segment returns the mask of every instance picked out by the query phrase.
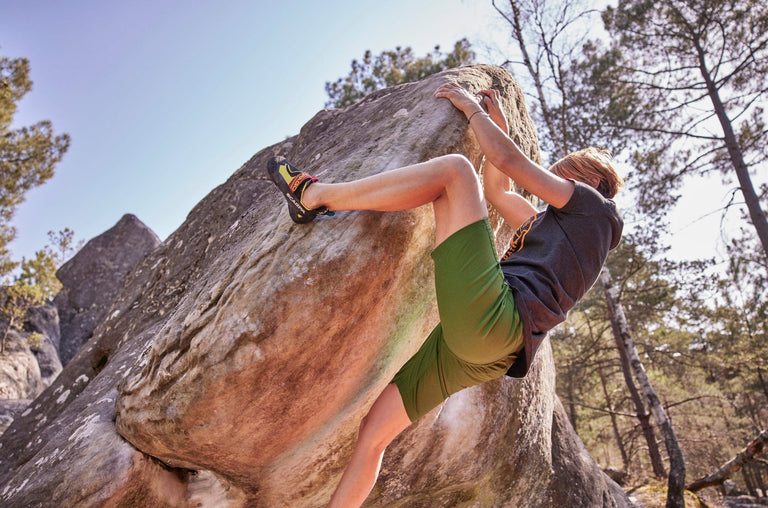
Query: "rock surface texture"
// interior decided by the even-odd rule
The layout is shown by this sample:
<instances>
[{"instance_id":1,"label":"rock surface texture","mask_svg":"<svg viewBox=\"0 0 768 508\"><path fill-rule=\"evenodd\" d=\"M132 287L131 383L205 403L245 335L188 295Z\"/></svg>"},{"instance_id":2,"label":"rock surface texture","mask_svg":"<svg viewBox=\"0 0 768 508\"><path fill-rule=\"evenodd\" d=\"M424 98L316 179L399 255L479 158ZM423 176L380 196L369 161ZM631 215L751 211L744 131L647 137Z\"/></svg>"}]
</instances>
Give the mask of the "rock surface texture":
<instances>
[{"instance_id":1,"label":"rock surface texture","mask_svg":"<svg viewBox=\"0 0 768 508\"><path fill-rule=\"evenodd\" d=\"M110 229L89 241L78 253L57 271L57 276L62 283L64 289L53 299L59 314L61 336L59 350L61 362L66 365L85 342L89 340L95 328L120 292L125 278L135 265L161 243L155 233L133 215L127 213Z\"/></svg>"},{"instance_id":2,"label":"rock surface texture","mask_svg":"<svg viewBox=\"0 0 768 508\"><path fill-rule=\"evenodd\" d=\"M43 383L40 367L28 341L28 333L20 332L14 329L9 329L5 341L5 353L0 356L0 399L32 399L42 392L45 387ZM0 324L5 330L6 323Z\"/></svg>"},{"instance_id":3,"label":"rock surface texture","mask_svg":"<svg viewBox=\"0 0 768 508\"><path fill-rule=\"evenodd\" d=\"M360 420L382 388L419 345L436 321L431 258L433 222L429 206L401 213L342 212L299 227L290 221L283 201L263 173L269 157L280 154L328 182L350 180L448 153L463 153L479 167L482 157L464 118L447 101L433 99L432 92L445 81L457 81L473 91L494 87L502 92L513 133L523 150L538 159L537 139L520 90L505 70L481 66L450 70L415 83L381 91L346 109L321 111L294 137L261 151L198 204L181 227L136 266L93 335L56 380L0 437L0 505L144 506L315 507L326 503L349 457ZM475 506L479 507L630 506L626 496L597 468L572 430L555 394L552 352L545 343L530 375L524 380L503 379L461 392L408 429L387 451L381 477L366 506ZM510 232L498 226L500 249Z\"/></svg>"},{"instance_id":4,"label":"rock surface texture","mask_svg":"<svg viewBox=\"0 0 768 508\"><path fill-rule=\"evenodd\" d=\"M32 348L37 360L43 384L46 388L51 384L62 370L62 365L58 352L60 341L60 328L57 309L52 303L30 308L27 314L27 327L30 331L41 334L42 338L36 346Z\"/></svg>"},{"instance_id":5,"label":"rock surface texture","mask_svg":"<svg viewBox=\"0 0 768 508\"><path fill-rule=\"evenodd\" d=\"M24 411L31 402L31 399L0 399L0 434L2 434L10 425L15 418Z\"/></svg>"}]
</instances>

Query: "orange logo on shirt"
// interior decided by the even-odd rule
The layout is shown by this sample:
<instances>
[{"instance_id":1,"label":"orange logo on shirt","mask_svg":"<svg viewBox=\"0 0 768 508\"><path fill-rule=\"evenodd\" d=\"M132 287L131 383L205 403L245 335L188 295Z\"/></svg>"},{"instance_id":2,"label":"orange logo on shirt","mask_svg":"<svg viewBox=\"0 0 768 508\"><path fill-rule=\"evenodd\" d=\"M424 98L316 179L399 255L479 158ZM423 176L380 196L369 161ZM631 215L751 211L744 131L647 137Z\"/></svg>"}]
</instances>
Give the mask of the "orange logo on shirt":
<instances>
[{"instance_id":1,"label":"orange logo on shirt","mask_svg":"<svg viewBox=\"0 0 768 508\"><path fill-rule=\"evenodd\" d=\"M538 213L525 221L517 230L510 241L510 247L500 260L504 261L513 254L523 248L525 237L532 228L535 223L543 213Z\"/></svg>"}]
</instances>

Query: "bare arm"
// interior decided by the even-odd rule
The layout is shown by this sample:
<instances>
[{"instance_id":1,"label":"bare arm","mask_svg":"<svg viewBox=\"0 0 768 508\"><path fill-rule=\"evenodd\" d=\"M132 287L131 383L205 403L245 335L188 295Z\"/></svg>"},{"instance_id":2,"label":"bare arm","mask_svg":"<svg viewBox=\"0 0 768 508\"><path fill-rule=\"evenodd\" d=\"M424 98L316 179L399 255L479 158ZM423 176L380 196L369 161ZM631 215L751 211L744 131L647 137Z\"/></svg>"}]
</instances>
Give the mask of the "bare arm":
<instances>
[{"instance_id":1,"label":"bare arm","mask_svg":"<svg viewBox=\"0 0 768 508\"><path fill-rule=\"evenodd\" d=\"M511 179L486 158L484 166L483 184L485 197L501 215L504 220L513 228L517 228L529 218L535 215L537 211L529 201L510 189ZM509 129L507 119L500 106L500 96L497 90L483 90L482 95L482 103L488 112L490 117L503 132L507 133Z\"/></svg>"},{"instance_id":2,"label":"bare arm","mask_svg":"<svg viewBox=\"0 0 768 508\"><path fill-rule=\"evenodd\" d=\"M476 100L458 84L448 83L436 89L435 97L448 99L469 118L471 116L471 125L487 161L529 192L557 208L564 206L570 199L574 190L574 183L555 175L529 159L516 144L482 109Z\"/></svg>"},{"instance_id":3,"label":"bare arm","mask_svg":"<svg viewBox=\"0 0 768 508\"><path fill-rule=\"evenodd\" d=\"M501 215L505 222L515 229L521 225L528 219L537 213L536 208L527 200L519 194L510 190L510 179L490 162L487 158L484 167L483 185L485 197Z\"/></svg>"}]
</instances>

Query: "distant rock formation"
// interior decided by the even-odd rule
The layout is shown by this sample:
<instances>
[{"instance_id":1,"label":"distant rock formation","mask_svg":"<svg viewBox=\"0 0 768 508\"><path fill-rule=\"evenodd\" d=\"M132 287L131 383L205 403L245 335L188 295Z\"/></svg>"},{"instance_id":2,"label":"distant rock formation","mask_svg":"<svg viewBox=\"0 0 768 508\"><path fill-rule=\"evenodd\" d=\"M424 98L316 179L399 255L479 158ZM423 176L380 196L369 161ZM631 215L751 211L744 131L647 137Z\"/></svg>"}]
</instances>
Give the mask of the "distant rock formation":
<instances>
[{"instance_id":1,"label":"distant rock formation","mask_svg":"<svg viewBox=\"0 0 768 508\"><path fill-rule=\"evenodd\" d=\"M45 387L43 383L40 368L28 341L28 333L20 332L14 329L9 329L5 341L5 353L0 356L0 399L33 399L39 395ZM1 323L2 329L5 329L6 323Z\"/></svg>"},{"instance_id":2,"label":"distant rock formation","mask_svg":"<svg viewBox=\"0 0 768 508\"><path fill-rule=\"evenodd\" d=\"M61 333L61 338L58 346L61 363L65 366L88 339L120 291L125 278L135 265L161 243L156 234L132 214L126 214L110 229L89 241L75 256L58 269L57 276L63 285L63 290L53 299L58 311Z\"/></svg>"},{"instance_id":3,"label":"distant rock formation","mask_svg":"<svg viewBox=\"0 0 768 508\"><path fill-rule=\"evenodd\" d=\"M463 153L479 167L482 155L463 117L447 101L433 99L433 90L450 79L475 90L494 87L501 91L514 136L524 151L538 159L537 139L519 88L503 68L477 66L447 71L418 82L380 91L345 109L321 111L294 137L259 152L191 211L185 223L129 273L121 290L90 339L58 377L0 437L0 504L15 506L131 506L316 507L326 503L349 457L360 418L397 370L417 348L436 321L431 258L433 220L429 206L403 213L343 212L300 227L290 222L282 199L263 175L268 157L281 154L327 181L349 180L447 153ZM502 379L458 393L403 434L388 450L380 479L366 506L506 506L527 507L582 506L627 507L630 503L619 487L601 472L574 433L555 394L553 360L546 342L526 380ZM500 250L511 233L494 218Z\"/></svg>"},{"instance_id":4,"label":"distant rock formation","mask_svg":"<svg viewBox=\"0 0 768 508\"><path fill-rule=\"evenodd\" d=\"M59 306L50 303L30 308L21 331L11 329L7 340L9 353L0 357L0 434L24 411L30 402L56 379L62 369L59 351L64 343L63 352L71 356L88 339L119 291L127 274L159 241L155 234L133 215L127 214L109 230L93 239L57 272L64 287L54 300ZM58 309L65 315L63 342ZM31 333L38 333L41 337L30 343Z\"/></svg>"},{"instance_id":5,"label":"distant rock formation","mask_svg":"<svg viewBox=\"0 0 768 508\"><path fill-rule=\"evenodd\" d=\"M60 341L60 330L57 308L49 303L41 306L29 308L26 319L26 327L31 332L42 334L42 340L32 350L37 360L43 385L47 387L52 383L62 370L62 364L58 352Z\"/></svg>"}]
</instances>

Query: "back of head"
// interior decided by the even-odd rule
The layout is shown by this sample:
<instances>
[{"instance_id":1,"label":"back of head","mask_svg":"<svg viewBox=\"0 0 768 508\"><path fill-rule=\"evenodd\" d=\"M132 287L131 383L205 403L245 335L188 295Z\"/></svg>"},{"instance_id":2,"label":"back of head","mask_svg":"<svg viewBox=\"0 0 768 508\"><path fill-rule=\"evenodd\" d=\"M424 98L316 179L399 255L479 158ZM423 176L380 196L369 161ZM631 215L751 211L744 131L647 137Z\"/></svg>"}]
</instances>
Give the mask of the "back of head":
<instances>
[{"instance_id":1,"label":"back of head","mask_svg":"<svg viewBox=\"0 0 768 508\"><path fill-rule=\"evenodd\" d=\"M618 174L614 166L613 158L607 150L590 147L567 155L552 165L551 170L556 175L585 183L594 187L606 198L613 198L623 186L623 180Z\"/></svg>"}]
</instances>

